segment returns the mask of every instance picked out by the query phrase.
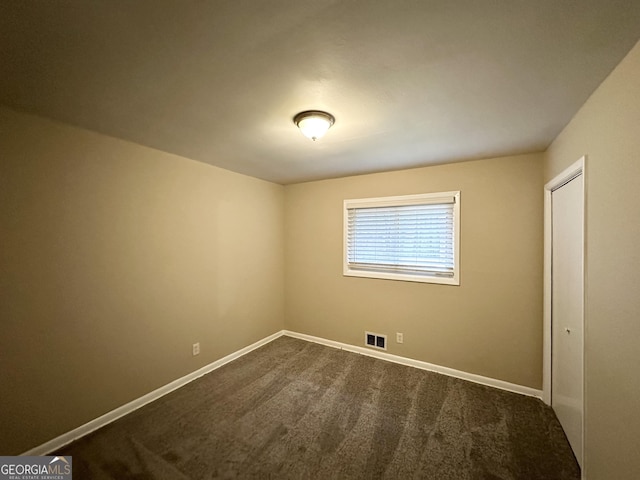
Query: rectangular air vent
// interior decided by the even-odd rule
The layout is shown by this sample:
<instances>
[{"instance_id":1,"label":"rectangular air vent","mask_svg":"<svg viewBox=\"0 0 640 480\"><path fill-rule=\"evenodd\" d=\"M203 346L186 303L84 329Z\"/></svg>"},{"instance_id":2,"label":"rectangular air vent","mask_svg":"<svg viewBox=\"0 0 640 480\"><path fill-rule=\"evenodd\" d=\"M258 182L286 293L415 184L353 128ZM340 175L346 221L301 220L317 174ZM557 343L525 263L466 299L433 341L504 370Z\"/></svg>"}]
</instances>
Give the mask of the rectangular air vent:
<instances>
[{"instance_id":1,"label":"rectangular air vent","mask_svg":"<svg viewBox=\"0 0 640 480\"><path fill-rule=\"evenodd\" d=\"M371 347L386 350L387 337L386 335L378 334L370 332L365 332L365 345Z\"/></svg>"}]
</instances>

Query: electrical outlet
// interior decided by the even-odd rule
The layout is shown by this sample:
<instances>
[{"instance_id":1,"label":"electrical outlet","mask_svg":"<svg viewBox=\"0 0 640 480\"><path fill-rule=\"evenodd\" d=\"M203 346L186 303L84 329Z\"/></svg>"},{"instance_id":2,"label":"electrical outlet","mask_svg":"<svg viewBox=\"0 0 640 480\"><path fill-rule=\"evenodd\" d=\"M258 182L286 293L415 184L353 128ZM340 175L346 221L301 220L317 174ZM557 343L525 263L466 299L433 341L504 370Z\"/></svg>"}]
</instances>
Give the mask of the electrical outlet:
<instances>
[{"instance_id":1,"label":"electrical outlet","mask_svg":"<svg viewBox=\"0 0 640 480\"><path fill-rule=\"evenodd\" d=\"M199 355L200 351L200 346L199 341L198 343L194 343L192 346L192 350L193 356Z\"/></svg>"},{"instance_id":2,"label":"electrical outlet","mask_svg":"<svg viewBox=\"0 0 640 480\"><path fill-rule=\"evenodd\" d=\"M400 344L404 343L403 342L403 333L396 332L396 342Z\"/></svg>"}]
</instances>

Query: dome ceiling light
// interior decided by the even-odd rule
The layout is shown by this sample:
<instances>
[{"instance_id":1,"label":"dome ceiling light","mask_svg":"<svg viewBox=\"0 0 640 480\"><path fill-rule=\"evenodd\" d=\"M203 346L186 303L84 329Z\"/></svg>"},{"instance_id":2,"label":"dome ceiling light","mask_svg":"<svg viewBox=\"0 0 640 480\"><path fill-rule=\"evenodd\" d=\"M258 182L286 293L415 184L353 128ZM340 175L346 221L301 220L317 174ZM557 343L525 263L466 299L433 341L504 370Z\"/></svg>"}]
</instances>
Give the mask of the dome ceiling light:
<instances>
[{"instance_id":1,"label":"dome ceiling light","mask_svg":"<svg viewBox=\"0 0 640 480\"><path fill-rule=\"evenodd\" d=\"M324 136L328 130L335 122L335 118L330 114L326 112L313 110L299 112L293 119L294 122L306 137L314 141Z\"/></svg>"}]
</instances>

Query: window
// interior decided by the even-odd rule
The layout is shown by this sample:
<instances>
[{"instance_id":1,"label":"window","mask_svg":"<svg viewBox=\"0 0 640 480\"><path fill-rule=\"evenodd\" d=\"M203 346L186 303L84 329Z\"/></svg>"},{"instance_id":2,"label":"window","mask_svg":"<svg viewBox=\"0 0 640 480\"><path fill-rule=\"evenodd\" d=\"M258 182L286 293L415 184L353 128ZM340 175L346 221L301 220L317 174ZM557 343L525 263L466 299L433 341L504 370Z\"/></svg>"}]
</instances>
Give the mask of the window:
<instances>
[{"instance_id":1,"label":"window","mask_svg":"<svg viewBox=\"0 0 640 480\"><path fill-rule=\"evenodd\" d=\"M408 281L459 285L459 257L460 191L378 198L344 200L344 275Z\"/></svg>"}]
</instances>

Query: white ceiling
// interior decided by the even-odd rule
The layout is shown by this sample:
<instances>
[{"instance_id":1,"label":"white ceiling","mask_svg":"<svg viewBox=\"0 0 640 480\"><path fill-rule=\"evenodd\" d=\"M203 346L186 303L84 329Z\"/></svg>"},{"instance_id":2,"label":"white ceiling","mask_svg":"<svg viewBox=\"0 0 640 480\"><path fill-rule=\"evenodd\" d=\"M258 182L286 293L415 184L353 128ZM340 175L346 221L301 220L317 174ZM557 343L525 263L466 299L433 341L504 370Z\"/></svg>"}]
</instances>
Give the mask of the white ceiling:
<instances>
[{"instance_id":1,"label":"white ceiling","mask_svg":"<svg viewBox=\"0 0 640 480\"><path fill-rule=\"evenodd\" d=\"M636 0L414 0L251 0L163 0L45 1L3 0L0 5L0 103L249 175L284 184L315 179L544 150L605 77L640 38L640 1ZM314 143L301 135L291 120L297 111L322 108L336 116L336 123L324 138Z\"/></svg>"}]
</instances>

